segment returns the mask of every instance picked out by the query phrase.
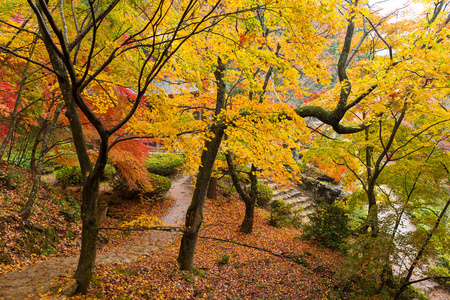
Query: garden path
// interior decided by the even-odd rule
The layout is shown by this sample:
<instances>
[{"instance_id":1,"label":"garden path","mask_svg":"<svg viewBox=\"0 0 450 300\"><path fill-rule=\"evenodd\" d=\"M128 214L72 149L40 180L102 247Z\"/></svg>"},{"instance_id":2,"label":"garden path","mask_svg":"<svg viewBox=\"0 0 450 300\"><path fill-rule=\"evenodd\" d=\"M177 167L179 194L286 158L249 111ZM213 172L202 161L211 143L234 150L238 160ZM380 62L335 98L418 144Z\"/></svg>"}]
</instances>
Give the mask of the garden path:
<instances>
[{"instance_id":1,"label":"garden path","mask_svg":"<svg viewBox=\"0 0 450 300\"><path fill-rule=\"evenodd\" d=\"M0 274L0 299L40 299L39 294L47 290L50 286L54 277L65 274L72 273L76 267L78 256L73 256L69 257L55 257L34 265L27 266L22 270ZM149 254L162 248L171 241L176 233L172 232L153 231L143 233L135 238L129 243L120 248L105 252L98 253L96 261L98 263L121 262L125 263ZM184 224L185 213L191 201L193 190L191 186L191 178L180 174L173 179L171 188L167 195L174 198L174 202L167 212L161 219L164 223L176 226L180 226Z\"/></svg>"}]
</instances>

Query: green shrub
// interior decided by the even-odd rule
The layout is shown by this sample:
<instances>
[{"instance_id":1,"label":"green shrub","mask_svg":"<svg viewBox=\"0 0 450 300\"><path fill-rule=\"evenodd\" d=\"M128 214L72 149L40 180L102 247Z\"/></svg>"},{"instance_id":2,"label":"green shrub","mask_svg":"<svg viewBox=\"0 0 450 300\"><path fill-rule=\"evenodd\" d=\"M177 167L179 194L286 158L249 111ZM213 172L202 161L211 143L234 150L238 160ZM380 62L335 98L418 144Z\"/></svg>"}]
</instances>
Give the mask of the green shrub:
<instances>
[{"instance_id":1,"label":"green shrub","mask_svg":"<svg viewBox=\"0 0 450 300\"><path fill-rule=\"evenodd\" d=\"M107 164L105 167L104 172L102 178L102 180L106 180L108 181L112 180L117 173L117 171L113 164Z\"/></svg>"},{"instance_id":2,"label":"green shrub","mask_svg":"<svg viewBox=\"0 0 450 300\"><path fill-rule=\"evenodd\" d=\"M61 199L53 201L59 206L60 210L60 212L63 216L67 222L71 222L78 221L81 219L81 209L79 204L74 197L69 195L66 195Z\"/></svg>"},{"instance_id":3,"label":"green shrub","mask_svg":"<svg viewBox=\"0 0 450 300\"><path fill-rule=\"evenodd\" d=\"M112 187L121 198L128 199L136 199L142 196L145 197L151 197L160 195L168 191L171 187L171 181L169 178L155 174L149 174L149 179L153 189L152 191L145 191L139 184L132 189L126 179L119 173L113 179L111 183Z\"/></svg>"},{"instance_id":4,"label":"green shrub","mask_svg":"<svg viewBox=\"0 0 450 300\"><path fill-rule=\"evenodd\" d=\"M153 188L153 191L148 194L152 195L156 195L164 193L168 191L171 187L172 182L171 181L168 177L162 176L155 174L149 174L151 183Z\"/></svg>"},{"instance_id":5,"label":"green shrub","mask_svg":"<svg viewBox=\"0 0 450 300\"><path fill-rule=\"evenodd\" d=\"M64 187L65 187L82 183L82 177L81 168L78 166L73 165L71 166L64 166L60 169L55 171L55 175L57 183Z\"/></svg>"},{"instance_id":6,"label":"green shrub","mask_svg":"<svg viewBox=\"0 0 450 300\"><path fill-rule=\"evenodd\" d=\"M293 212L292 206L290 205L285 201L281 199L274 199L270 204L270 208L271 214L275 214L279 216L284 216L291 215Z\"/></svg>"},{"instance_id":7,"label":"green shrub","mask_svg":"<svg viewBox=\"0 0 450 300\"><path fill-rule=\"evenodd\" d=\"M261 181L258 181L257 186L257 197L256 202L257 206L262 207L267 207L269 203L273 196L273 190Z\"/></svg>"},{"instance_id":8,"label":"green shrub","mask_svg":"<svg viewBox=\"0 0 450 300\"><path fill-rule=\"evenodd\" d=\"M292 206L285 201L280 199L274 199L270 204L270 214L269 225L279 228L284 227L289 227L293 226L298 227L301 225L301 221L299 217L292 216L293 212Z\"/></svg>"},{"instance_id":9,"label":"green shrub","mask_svg":"<svg viewBox=\"0 0 450 300\"><path fill-rule=\"evenodd\" d=\"M322 204L324 205L319 206L313 214L309 216L310 222L304 225L303 236L317 241L322 245L333 248L340 248L345 240L351 233L348 222L349 222L348 215L345 210L338 206L334 205Z\"/></svg>"},{"instance_id":10,"label":"green shrub","mask_svg":"<svg viewBox=\"0 0 450 300\"><path fill-rule=\"evenodd\" d=\"M148 171L155 174L163 176L170 176L175 174L180 168L184 164L184 159L181 155L157 153L158 154L151 154L146 162Z\"/></svg>"}]
</instances>

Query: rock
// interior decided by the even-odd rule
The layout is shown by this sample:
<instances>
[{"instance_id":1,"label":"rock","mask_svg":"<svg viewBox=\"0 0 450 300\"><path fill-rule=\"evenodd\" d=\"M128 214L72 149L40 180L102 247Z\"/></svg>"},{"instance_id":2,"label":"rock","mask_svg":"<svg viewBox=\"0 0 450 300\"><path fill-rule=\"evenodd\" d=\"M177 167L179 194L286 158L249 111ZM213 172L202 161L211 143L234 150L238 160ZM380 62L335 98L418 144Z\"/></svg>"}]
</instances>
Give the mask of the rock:
<instances>
[{"instance_id":1,"label":"rock","mask_svg":"<svg viewBox=\"0 0 450 300\"><path fill-rule=\"evenodd\" d=\"M78 286L77 282L74 278L70 278L62 287L62 292L65 296L70 297L74 295L76 291Z\"/></svg>"},{"instance_id":2,"label":"rock","mask_svg":"<svg viewBox=\"0 0 450 300\"><path fill-rule=\"evenodd\" d=\"M339 197L343 196L342 188L340 186L327 183L311 177L302 176L302 183L298 185L303 189L311 191L315 196L316 200L320 199L329 204L334 203Z\"/></svg>"}]
</instances>

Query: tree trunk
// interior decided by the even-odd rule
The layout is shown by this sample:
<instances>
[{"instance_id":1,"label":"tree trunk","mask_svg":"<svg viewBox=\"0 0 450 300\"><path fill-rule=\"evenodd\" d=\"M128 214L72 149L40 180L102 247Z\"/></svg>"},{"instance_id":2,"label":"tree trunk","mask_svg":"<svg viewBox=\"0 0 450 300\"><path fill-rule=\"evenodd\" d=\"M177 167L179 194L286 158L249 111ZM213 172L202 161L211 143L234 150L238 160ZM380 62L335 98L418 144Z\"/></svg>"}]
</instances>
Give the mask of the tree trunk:
<instances>
[{"instance_id":1,"label":"tree trunk","mask_svg":"<svg viewBox=\"0 0 450 300\"><path fill-rule=\"evenodd\" d=\"M44 135L42 142L41 152L37 164L32 189L29 196L24 208L18 215L25 221L30 217L34 203L37 197L41 182L41 177L43 170L45 161L45 157L49 149L48 145L51 137L55 129L61 112L64 106L64 102L60 102L56 108L52 122L49 125L46 129Z\"/></svg>"},{"instance_id":2,"label":"tree trunk","mask_svg":"<svg viewBox=\"0 0 450 300\"><path fill-rule=\"evenodd\" d=\"M252 201L245 201L245 216L243 221L240 227L240 232L248 234L252 233L253 228L254 214L255 201L250 200Z\"/></svg>"},{"instance_id":3,"label":"tree trunk","mask_svg":"<svg viewBox=\"0 0 450 300\"><path fill-rule=\"evenodd\" d=\"M370 228L372 233L376 235L377 234L379 230L378 213L378 208L377 204L375 191L375 187L369 184L367 192L368 200L368 212L367 221L366 223L368 228Z\"/></svg>"},{"instance_id":4,"label":"tree trunk","mask_svg":"<svg viewBox=\"0 0 450 300\"><path fill-rule=\"evenodd\" d=\"M257 193L257 183L256 168L252 163L251 170L248 174L250 181L250 194L248 195L243 189L240 184L235 167L232 160L232 156L230 152L226 152L226 157L228 168L230 172L230 176L232 180L233 185L244 202L246 207L245 212L245 216L243 222L240 227L240 231L247 234L251 233L253 229L254 211L254 207L256 203Z\"/></svg>"},{"instance_id":5,"label":"tree trunk","mask_svg":"<svg viewBox=\"0 0 450 300\"><path fill-rule=\"evenodd\" d=\"M217 198L217 178L215 177L211 177L210 180L206 197L210 199L212 199L216 200Z\"/></svg>"},{"instance_id":6,"label":"tree trunk","mask_svg":"<svg viewBox=\"0 0 450 300\"><path fill-rule=\"evenodd\" d=\"M245 216L243 221L240 227L240 232L248 234L252 233L253 229L254 217L254 210L256 202L257 196L257 184L256 167L252 164L251 170L248 174L250 178L250 195L244 199L245 207L246 207L245 212Z\"/></svg>"},{"instance_id":7,"label":"tree trunk","mask_svg":"<svg viewBox=\"0 0 450 300\"><path fill-rule=\"evenodd\" d=\"M97 220L98 198L100 179L104 171L107 161L108 141L102 140L99 153L94 170L87 176L83 186L81 214L82 224L82 244L77 269L74 276L78 283L78 287L77 292L86 294L92 277L92 272L95 265L98 228Z\"/></svg>"},{"instance_id":8,"label":"tree trunk","mask_svg":"<svg viewBox=\"0 0 450 300\"><path fill-rule=\"evenodd\" d=\"M194 193L191 202L186 214L185 231L182 237L178 258L178 262L182 270L193 270L193 262L196 244L198 237L198 233L203 220L203 211L206 195L214 164L220 145L224 135L225 126L221 124L220 120L217 120L211 127L211 131L214 135L211 140L205 141L205 150L202 151L201 162L198 173ZM226 67L218 57L218 66L216 71L214 72L218 89L215 114L218 115L225 105L225 83L223 80L225 68Z\"/></svg>"}]
</instances>

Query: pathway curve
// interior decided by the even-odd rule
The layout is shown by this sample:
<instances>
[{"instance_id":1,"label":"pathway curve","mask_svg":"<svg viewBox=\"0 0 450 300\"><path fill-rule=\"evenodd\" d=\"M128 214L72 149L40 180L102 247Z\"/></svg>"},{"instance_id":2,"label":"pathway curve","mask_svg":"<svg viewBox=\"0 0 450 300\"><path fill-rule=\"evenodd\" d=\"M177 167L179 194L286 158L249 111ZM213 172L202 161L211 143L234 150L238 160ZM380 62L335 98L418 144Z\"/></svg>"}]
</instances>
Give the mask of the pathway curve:
<instances>
[{"instance_id":1,"label":"pathway curve","mask_svg":"<svg viewBox=\"0 0 450 300\"><path fill-rule=\"evenodd\" d=\"M28 266L19 271L0 274L0 299L24 299L33 295L37 296L37 294L49 287L51 283L51 279L59 275L65 274L76 268L78 256L64 257L51 258L41 263ZM126 263L137 259L143 256L151 253L166 245L176 233L170 232L160 232L152 231L140 235L123 247L106 252L98 253L96 263L105 263L117 261ZM185 213L191 201L193 190L190 184L192 178L180 174L172 181L172 187L167 194L175 199L174 204L161 219L164 223L179 226L184 224Z\"/></svg>"}]
</instances>

